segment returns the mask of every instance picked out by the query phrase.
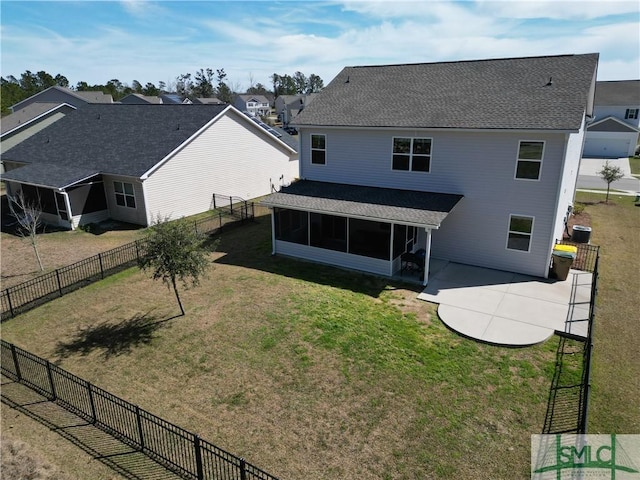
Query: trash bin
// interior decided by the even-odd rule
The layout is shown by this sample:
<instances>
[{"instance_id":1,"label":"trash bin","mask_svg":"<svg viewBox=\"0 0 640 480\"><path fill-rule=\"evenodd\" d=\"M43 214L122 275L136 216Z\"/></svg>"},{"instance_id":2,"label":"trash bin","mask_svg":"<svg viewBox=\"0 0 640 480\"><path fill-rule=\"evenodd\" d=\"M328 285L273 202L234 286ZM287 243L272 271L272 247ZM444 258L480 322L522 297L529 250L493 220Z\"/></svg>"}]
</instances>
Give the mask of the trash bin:
<instances>
[{"instance_id":1,"label":"trash bin","mask_svg":"<svg viewBox=\"0 0 640 480\"><path fill-rule=\"evenodd\" d=\"M580 225L574 225L572 229L571 241L578 243L589 243L590 239L591 231L591 227L584 226Z\"/></svg>"},{"instance_id":2,"label":"trash bin","mask_svg":"<svg viewBox=\"0 0 640 480\"><path fill-rule=\"evenodd\" d=\"M564 245L559 245L552 251L552 265L551 270L552 276L559 280L563 281L567 279L571 267L574 259L575 259L577 251L577 247Z\"/></svg>"}]
</instances>

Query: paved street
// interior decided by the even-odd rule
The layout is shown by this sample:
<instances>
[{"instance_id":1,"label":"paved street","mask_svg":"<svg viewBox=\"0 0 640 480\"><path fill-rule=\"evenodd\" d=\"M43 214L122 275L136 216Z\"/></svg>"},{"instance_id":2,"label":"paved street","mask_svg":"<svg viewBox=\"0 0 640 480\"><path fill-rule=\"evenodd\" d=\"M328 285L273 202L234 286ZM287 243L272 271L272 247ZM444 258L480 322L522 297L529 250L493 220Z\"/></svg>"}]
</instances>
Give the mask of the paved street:
<instances>
[{"instance_id":1,"label":"paved street","mask_svg":"<svg viewBox=\"0 0 640 480\"><path fill-rule=\"evenodd\" d=\"M607 184L598 173L606 162L608 160L610 165L619 166L624 174L623 178L611 184L611 190L624 190L630 192L640 192L640 180L632 176L630 170L629 162L627 158L616 159L605 159L583 158L581 164L577 185L578 189L607 189Z\"/></svg>"}]
</instances>

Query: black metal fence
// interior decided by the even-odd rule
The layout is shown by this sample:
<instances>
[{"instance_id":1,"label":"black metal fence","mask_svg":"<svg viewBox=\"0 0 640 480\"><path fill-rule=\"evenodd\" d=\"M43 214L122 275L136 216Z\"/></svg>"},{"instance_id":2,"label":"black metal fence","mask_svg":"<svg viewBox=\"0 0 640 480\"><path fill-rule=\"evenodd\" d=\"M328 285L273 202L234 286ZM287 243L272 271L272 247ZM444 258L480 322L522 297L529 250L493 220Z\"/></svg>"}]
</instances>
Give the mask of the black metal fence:
<instances>
[{"instance_id":1,"label":"black metal fence","mask_svg":"<svg viewBox=\"0 0 640 480\"><path fill-rule=\"evenodd\" d=\"M586 434L588 426L589 403L591 387L591 363L593 347L594 322L596 313L596 301L598 289L600 255L598 246L565 241L561 244L573 245L577 247L577 253L571 268L591 273L591 286L586 319L587 325L586 337L581 337L573 334L558 332L561 336L556 356L556 365L549 396L549 400L543 433L573 433ZM584 305L576 305L574 299L568 308L571 313ZM580 288L579 284L574 281L573 288ZM573 371L578 369L580 373L577 378ZM577 297L572 291L572 299ZM571 317L567 321L574 321Z\"/></svg>"},{"instance_id":2,"label":"black metal fence","mask_svg":"<svg viewBox=\"0 0 640 480\"><path fill-rule=\"evenodd\" d=\"M202 439L197 435L173 424L94 385L43 359L12 344L2 340L0 344L1 371L8 377L29 387L47 398L132 447L137 449L168 469L186 478L199 480L208 479L233 480L278 480L273 476L240 458Z\"/></svg>"},{"instance_id":3,"label":"black metal fence","mask_svg":"<svg viewBox=\"0 0 640 480\"><path fill-rule=\"evenodd\" d=\"M249 202L239 197L221 195L213 193L212 198L212 206L213 210L221 210L226 212L231 215L243 220L250 218L254 218L254 202Z\"/></svg>"},{"instance_id":4,"label":"black metal fence","mask_svg":"<svg viewBox=\"0 0 640 480\"><path fill-rule=\"evenodd\" d=\"M4 320L25 312L54 299L76 290L136 264L144 250L144 242L138 240L107 251L72 264L44 274L14 286L3 289L0 293L0 317ZM228 209L224 209L214 214L193 222L196 233L202 233L213 234L221 231L223 227L253 219L254 211L253 203L248 203L243 208L235 207L236 214L227 213Z\"/></svg>"}]
</instances>

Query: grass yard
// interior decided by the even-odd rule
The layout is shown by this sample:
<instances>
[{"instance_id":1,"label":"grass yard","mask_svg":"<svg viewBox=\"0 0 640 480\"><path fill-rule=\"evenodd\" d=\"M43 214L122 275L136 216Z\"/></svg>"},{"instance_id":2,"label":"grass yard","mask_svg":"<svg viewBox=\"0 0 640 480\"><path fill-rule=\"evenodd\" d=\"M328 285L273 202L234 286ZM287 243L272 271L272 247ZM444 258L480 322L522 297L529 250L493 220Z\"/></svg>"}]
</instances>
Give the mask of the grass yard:
<instances>
[{"instance_id":1,"label":"grass yard","mask_svg":"<svg viewBox=\"0 0 640 480\"><path fill-rule=\"evenodd\" d=\"M261 218L257 223L224 233L217 252L211 253L212 265L207 280L181 294L187 314L182 318L172 293L134 268L59 299L2 324L2 338L57 363L76 374L187 429L285 480L320 479L529 478L531 434L542 432L558 339L525 349L508 349L479 344L450 332L438 321L434 306L416 299L417 289L383 279L271 256L269 218ZM637 332L638 213L631 198L611 196L611 205L588 204L599 199L580 195L592 219L592 243L603 245L590 423L590 432L640 433L637 406L639 370ZM61 466L79 451L72 445L60 445L55 449L27 431L19 437L45 452L47 460ZM78 478L105 478L103 473L87 474L94 460L75 473ZM27 426L28 420L16 422L15 437ZM13 413L3 405L3 422Z\"/></svg>"},{"instance_id":2,"label":"grass yard","mask_svg":"<svg viewBox=\"0 0 640 480\"><path fill-rule=\"evenodd\" d=\"M586 211L590 214L592 230L591 243L601 246L600 279L594 331L595 333L591 400L589 423L589 433L640 433L640 333L638 322L640 318L640 207L634 206L634 197L611 194L608 205L604 203L604 195L579 192L577 200L586 204Z\"/></svg>"}]
</instances>

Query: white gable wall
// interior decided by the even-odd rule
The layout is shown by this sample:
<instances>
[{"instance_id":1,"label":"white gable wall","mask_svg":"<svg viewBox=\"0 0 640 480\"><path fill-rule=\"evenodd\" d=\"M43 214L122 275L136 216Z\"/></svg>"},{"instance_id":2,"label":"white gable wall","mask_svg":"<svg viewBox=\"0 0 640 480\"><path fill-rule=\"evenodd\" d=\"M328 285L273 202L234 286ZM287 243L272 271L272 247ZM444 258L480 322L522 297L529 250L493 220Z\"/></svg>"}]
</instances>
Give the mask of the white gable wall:
<instances>
[{"instance_id":1,"label":"white gable wall","mask_svg":"<svg viewBox=\"0 0 640 480\"><path fill-rule=\"evenodd\" d=\"M630 105L632 104L624 106L614 106L596 105L594 112L594 119L591 121L596 121L601 120L607 117L612 116L619 119L624 122L637 128L640 127L640 118L632 119L625 119L626 109L640 109L640 105Z\"/></svg>"},{"instance_id":2,"label":"white gable wall","mask_svg":"<svg viewBox=\"0 0 640 480\"><path fill-rule=\"evenodd\" d=\"M271 186L279 187L283 181L287 185L298 175L298 159L290 157L291 152L278 143L249 120L232 111L228 111L152 173L144 182L144 188L149 220L160 214L174 219L203 212L212 208L212 194L241 197L247 201L271 193Z\"/></svg>"},{"instance_id":3,"label":"white gable wall","mask_svg":"<svg viewBox=\"0 0 640 480\"><path fill-rule=\"evenodd\" d=\"M554 240L558 222L557 215L561 171L565 154L565 134L554 133L478 132L411 130L352 130L305 128L300 135L301 179L447 193L461 194L465 197L444 221L440 229L433 232L432 255L452 261L541 276L547 276L550 256L549 247ZM431 173L395 171L391 168L392 136L427 137L432 139ZM518 180L514 179L519 140L545 141L540 181ZM510 214L534 217L534 229L530 252L506 250ZM310 165L310 133L326 134L327 165ZM577 137L572 152L582 145Z\"/></svg>"}]
</instances>

